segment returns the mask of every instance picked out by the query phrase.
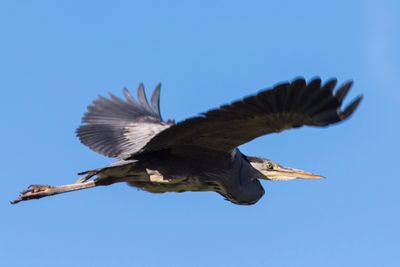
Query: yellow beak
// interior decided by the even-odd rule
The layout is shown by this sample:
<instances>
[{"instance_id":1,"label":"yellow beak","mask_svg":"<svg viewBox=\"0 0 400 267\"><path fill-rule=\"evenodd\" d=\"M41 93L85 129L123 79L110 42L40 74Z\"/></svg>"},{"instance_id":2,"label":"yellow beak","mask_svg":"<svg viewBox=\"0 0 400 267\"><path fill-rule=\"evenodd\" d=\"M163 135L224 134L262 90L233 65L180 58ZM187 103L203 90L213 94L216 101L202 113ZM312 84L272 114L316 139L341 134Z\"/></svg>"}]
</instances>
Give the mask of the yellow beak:
<instances>
[{"instance_id":1,"label":"yellow beak","mask_svg":"<svg viewBox=\"0 0 400 267\"><path fill-rule=\"evenodd\" d=\"M326 177L319 175L308 172L302 170L291 168L285 167L281 167L277 172L281 173L282 176L305 179L321 179Z\"/></svg>"}]
</instances>

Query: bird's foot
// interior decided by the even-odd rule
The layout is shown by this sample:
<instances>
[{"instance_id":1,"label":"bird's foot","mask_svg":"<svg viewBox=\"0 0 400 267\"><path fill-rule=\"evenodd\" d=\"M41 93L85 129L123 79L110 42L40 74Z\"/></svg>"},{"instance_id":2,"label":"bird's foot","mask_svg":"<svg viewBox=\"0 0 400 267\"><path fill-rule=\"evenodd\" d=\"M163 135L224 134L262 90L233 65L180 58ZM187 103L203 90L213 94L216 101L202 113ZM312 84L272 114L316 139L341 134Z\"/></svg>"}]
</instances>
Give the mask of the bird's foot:
<instances>
[{"instance_id":1,"label":"bird's foot","mask_svg":"<svg viewBox=\"0 0 400 267\"><path fill-rule=\"evenodd\" d=\"M45 185L30 185L27 189L21 192L18 198L12 201L11 200L11 204L15 204L22 201L34 199L38 199L43 197L51 195L51 193L53 186Z\"/></svg>"},{"instance_id":2,"label":"bird's foot","mask_svg":"<svg viewBox=\"0 0 400 267\"><path fill-rule=\"evenodd\" d=\"M79 175L86 175L83 177L81 177L76 180L75 183L83 183L89 180L94 176L98 174L99 171L97 170L90 170L88 171L83 172L77 174Z\"/></svg>"}]
</instances>

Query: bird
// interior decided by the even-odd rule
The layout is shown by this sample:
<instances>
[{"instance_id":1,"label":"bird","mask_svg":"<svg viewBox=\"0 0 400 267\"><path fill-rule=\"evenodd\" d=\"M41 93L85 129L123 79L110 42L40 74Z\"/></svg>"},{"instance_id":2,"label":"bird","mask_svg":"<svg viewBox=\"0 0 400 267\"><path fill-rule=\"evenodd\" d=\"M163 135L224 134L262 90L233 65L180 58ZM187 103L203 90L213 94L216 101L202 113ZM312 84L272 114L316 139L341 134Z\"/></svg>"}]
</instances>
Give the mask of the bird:
<instances>
[{"instance_id":1,"label":"bird","mask_svg":"<svg viewBox=\"0 0 400 267\"><path fill-rule=\"evenodd\" d=\"M153 193L178 192L200 192L209 191L216 192L232 203L240 205L251 205L257 203L263 196L265 192L260 180L279 181L299 179L323 179L323 176L302 170L284 166L272 160L262 157L245 155L238 147L258 137L304 126L324 127L341 122L349 118L360 104L364 95L359 95L342 109L343 101L354 83L351 79L338 86L336 78L327 79L323 84L319 76L306 81L302 76L289 81L282 82L242 99L205 112L177 123L173 120L163 120L160 111L160 92L161 84L157 85L148 102L143 84L138 85L136 100L127 89L123 90L124 99L110 93L108 97L100 96L89 105L76 132L80 142L99 154L117 159L114 163L104 167L78 173L81 177L74 183L59 186L41 185L31 185L18 196L11 204L73 191L114 184L122 182L139 189Z\"/></svg>"}]
</instances>

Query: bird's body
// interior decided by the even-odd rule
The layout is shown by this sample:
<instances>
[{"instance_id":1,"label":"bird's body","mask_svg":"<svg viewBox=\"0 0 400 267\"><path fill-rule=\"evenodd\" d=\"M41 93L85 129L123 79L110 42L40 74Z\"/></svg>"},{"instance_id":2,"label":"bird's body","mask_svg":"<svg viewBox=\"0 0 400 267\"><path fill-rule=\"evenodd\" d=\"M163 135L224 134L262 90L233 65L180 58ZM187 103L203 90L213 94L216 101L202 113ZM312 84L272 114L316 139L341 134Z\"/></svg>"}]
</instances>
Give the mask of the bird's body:
<instances>
[{"instance_id":1,"label":"bird's body","mask_svg":"<svg viewBox=\"0 0 400 267\"><path fill-rule=\"evenodd\" d=\"M111 94L109 98L100 97L91 104L82 120L83 124L77 129L77 134L81 142L97 152L106 156L118 158L117 162L107 167L81 173L84 177L74 184L54 187L50 186L35 185L24 191L13 203L71 191L84 189L101 185L108 185L118 182L126 182L130 185L152 193L197 191L215 191L233 203L247 205L256 203L265 193L259 179L272 180L289 180L298 178L317 179L322 176L282 166L272 161L258 157L244 156L237 147L262 135L279 132L304 125L323 127L345 120L354 112L361 100L360 96L341 111L341 106L344 98L351 87L352 82L345 83L334 92L337 80L331 79L322 86L319 77L308 83L303 79L297 79L289 83L283 83L237 102L203 113L199 116L176 123L172 120L162 121L159 107L160 85L155 88L149 104L146 98L143 85L139 86L137 101L132 97L128 90L124 90L125 101Z\"/></svg>"},{"instance_id":2,"label":"bird's body","mask_svg":"<svg viewBox=\"0 0 400 267\"><path fill-rule=\"evenodd\" d=\"M154 152L147 155L141 156L136 160L120 161L115 165L95 170L98 179L106 181L114 177L133 177L127 182L130 185L152 193L177 192L185 192L189 191L196 192L213 191L218 193L231 202L238 204L253 204L259 200L264 194L264 190L257 178L263 175L258 170L253 167L246 157L237 148L228 154L216 153L212 151L205 151L196 155L192 154L190 158L176 156L168 150ZM212 155L214 157L205 157L205 155Z\"/></svg>"}]
</instances>

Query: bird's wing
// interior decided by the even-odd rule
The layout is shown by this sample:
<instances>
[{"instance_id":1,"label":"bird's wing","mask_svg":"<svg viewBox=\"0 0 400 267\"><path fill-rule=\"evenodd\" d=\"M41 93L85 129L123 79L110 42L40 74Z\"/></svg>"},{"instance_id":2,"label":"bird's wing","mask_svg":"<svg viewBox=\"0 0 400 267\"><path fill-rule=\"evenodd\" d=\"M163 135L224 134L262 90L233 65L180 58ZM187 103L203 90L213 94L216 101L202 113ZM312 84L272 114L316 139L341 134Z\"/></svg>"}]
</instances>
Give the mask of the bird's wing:
<instances>
[{"instance_id":1,"label":"bird's wing","mask_svg":"<svg viewBox=\"0 0 400 267\"><path fill-rule=\"evenodd\" d=\"M112 94L107 98L101 96L92 103L88 108L82 119L82 124L76 131L77 135L82 143L98 153L111 157L123 158L135 153L139 150L154 136L161 131L171 126L172 122L163 122L160 113L159 105L160 89L160 84L156 87L152 95L150 105L147 100L142 83L137 90L137 100L134 99L127 89L124 90L125 101Z\"/></svg>"},{"instance_id":2,"label":"bird's wing","mask_svg":"<svg viewBox=\"0 0 400 267\"><path fill-rule=\"evenodd\" d=\"M228 152L236 147L262 135L278 132L286 129L295 128L305 125L314 126L327 126L344 120L350 116L360 103L362 96L357 97L346 108L341 109L343 100L353 84L350 80L335 90L337 79L331 79L321 86L321 80L316 78L307 83L304 79L300 78L290 82L279 84L272 88L261 91L257 94L204 113L202 115L185 120L161 132L153 138L136 154L140 154L168 148L182 147L209 149L222 152Z\"/></svg>"}]
</instances>

